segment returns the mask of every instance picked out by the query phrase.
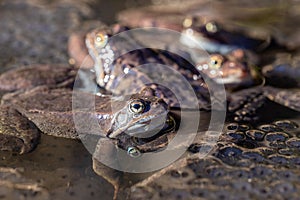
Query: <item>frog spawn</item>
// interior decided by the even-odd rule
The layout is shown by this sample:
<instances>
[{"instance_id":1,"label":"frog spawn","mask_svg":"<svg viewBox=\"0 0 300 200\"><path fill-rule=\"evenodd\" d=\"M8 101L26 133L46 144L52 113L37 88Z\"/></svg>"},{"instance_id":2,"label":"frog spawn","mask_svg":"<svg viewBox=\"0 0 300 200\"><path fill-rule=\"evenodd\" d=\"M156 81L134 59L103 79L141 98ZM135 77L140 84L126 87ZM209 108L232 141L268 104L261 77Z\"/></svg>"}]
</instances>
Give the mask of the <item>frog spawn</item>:
<instances>
[{"instance_id":1,"label":"frog spawn","mask_svg":"<svg viewBox=\"0 0 300 200\"><path fill-rule=\"evenodd\" d=\"M232 123L228 124L217 143L217 147L210 156L200 159L194 144L194 148L189 147L193 154L190 158L185 158L175 163L164 173L160 172L142 182L137 184L130 189L130 199L156 199L160 198L169 199L192 199L196 198L215 199L255 199L260 198L283 199L297 198L299 189L300 175L299 171L300 165L300 156L299 149L300 145L299 134L299 125L289 120L280 120L269 124L263 124L255 127L245 124Z\"/></svg>"}]
</instances>

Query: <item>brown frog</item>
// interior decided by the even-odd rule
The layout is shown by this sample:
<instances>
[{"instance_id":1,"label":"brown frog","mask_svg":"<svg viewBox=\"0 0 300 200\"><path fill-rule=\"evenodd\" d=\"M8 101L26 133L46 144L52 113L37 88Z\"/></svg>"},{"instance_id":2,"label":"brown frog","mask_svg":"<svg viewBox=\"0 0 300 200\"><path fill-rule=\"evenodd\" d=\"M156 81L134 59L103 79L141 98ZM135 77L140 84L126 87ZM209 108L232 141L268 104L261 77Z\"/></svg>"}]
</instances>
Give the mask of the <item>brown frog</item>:
<instances>
[{"instance_id":1,"label":"brown frog","mask_svg":"<svg viewBox=\"0 0 300 200\"><path fill-rule=\"evenodd\" d=\"M235 90L250 87L256 85L263 84L263 79L256 69L257 64L259 59L255 55L248 51L241 49L236 49L224 55L215 53L216 54L210 54L209 61L207 62L197 63L196 66L197 70L198 70L206 75L217 83L222 84L229 90Z\"/></svg>"},{"instance_id":2,"label":"brown frog","mask_svg":"<svg viewBox=\"0 0 300 200\"><path fill-rule=\"evenodd\" d=\"M167 105L159 98L154 96L146 89L123 100L113 99L108 96L99 96L83 92L75 91L68 89L59 89L43 86L44 82L40 87L33 87L33 89L22 91L19 90L13 93L9 93L3 96L1 103L1 139L1 149L16 151L20 153L24 153L33 149L38 142L39 134L38 130L47 134L62 137L77 139L78 135L74 126L72 107L72 96L80 98L80 103L84 102L84 98L90 97L95 98L95 110L91 113L81 108L81 110L75 111L75 115L82 113L86 116L95 117L103 132L96 134L115 139L124 131L130 135L144 133L153 129L158 130L164 126L168 111ZM3 74L2 81L7 73L8 79L10 74L16 75L14 71L18 74L20 83L24 74L20 72L20 68ZM29 68L23 71L37 72L40 66L36 68ZM51 71L47 71L48 76L51 77ZM150 123L152 119L158 123Z\"/></svg>"},{"instance_id":3,"label":"brown frog","mask_svg":"<svg viewBox=\"0 0 300 200\"><path fill-rule=\"evenodd\" d=\"M87 34L86 39L86 45L92 58L94 59L94 66L97 78L98 85L115 94L127 94L148 84L154 89L158 96L162 97L167 102L169 106L178 108L180 103L172 93L179 94L184 97L188 97L191 95L184 93L190 91L178 77L180 75L184 77L192 87L197 96L200 109L209 109L209 92L207 86L197 69L185 59L170 52L157 49L146 48L138 41L128 35L117 35L117 39L111 37L123 31L129 30L126 26L115 25L107 29L96 29ZM177 76L170 76L166 79L163 80L166 85L171 84L177 86L174 87L175 91L171 91L156 84L155 80L158 80L167 68L158 68L156 65L166 65L171 67L181 74ZM194 100L187 98L184 101L193 101L184 106L181 105L182 108L194 105ZM152 63L152 67L148 68L144 65L148 65Z\"/></svg>"},{"instance_id":4,"label":"brown frog","mask_svg":"<svg viewBox=\"0 0 300 200\"><path fill-rule=\"evenodd\" d=\"M218 52L224 54L237 48L256 49L263 49L270 43L271 37L271 30L259 24L257 16L261 16L262 19L266 13L277 13L280 6L265 5L261 3L260 7L264 7L263 13L260 9L254 9L252 8L258 5L245 5L242 7L235 3L230 2L192 1L191 2L187 2L183 5L175 2L141 8L139 9L131 9L121 12L118 17L120 22L135 27L157 27L168 28L185 33L197 40L202 48L210 52ZM234 12L222 12L228 8ZM268 23L272 23L270 20L266 22L262 22L264 26ZM238 17L233 13L240 12ZM239 10L243 10L242 14Z\"/></svg>"},{"instance_id":5,"label":"brown frog","mask_svg":"<svg viewBox=\"0 0 300 200\"><path fill-rule=\"evenodd\" d=\"M242 90L231 95L230 96L228 107L229 111L236 113L236 118L239 119L244 118L248 118L251 114L255 113L255 110L268 102L268 100L275 102L283 106L299 112L300 110L300 92L299 88L300 84L300 69L299 54L295 53L294 54L285 52L286 53L278 53L274 56L272 61L267 65L262 68L262 75L265 80L265 84L261 86L256 87L245 90Z\"/></svg>"}]
</instances>

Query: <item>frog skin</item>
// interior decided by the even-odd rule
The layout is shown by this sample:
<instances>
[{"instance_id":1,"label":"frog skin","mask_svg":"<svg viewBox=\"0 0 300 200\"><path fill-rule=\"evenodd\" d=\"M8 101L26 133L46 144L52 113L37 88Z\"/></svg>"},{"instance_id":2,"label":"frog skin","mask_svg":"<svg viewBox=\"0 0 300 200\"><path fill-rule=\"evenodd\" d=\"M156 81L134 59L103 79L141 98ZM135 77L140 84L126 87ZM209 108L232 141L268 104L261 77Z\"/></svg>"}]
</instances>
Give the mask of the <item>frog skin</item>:
<instances>
[{"instance_id":1,"label":"frog skin","mask_svg":"<svg viewBox=\"0 0 300 200\"><path fill-rule=\"evenodd\" d=\"M255 67L259 61L258 60L257 56L250 52L242 49L236 49L224 55L218 53L210 54L210 58L208 62L197 63L196 66L199 71L205 74L219 84L223 84L229 90L235 90L245 88L252 86L261 84L264 80L262 78L256 70Z\"/></svg>"},{"instance_id":2,"label":"frog skin","mask_svg":"<svg viewBox=\"0 0 300 200\"><path fill-rule=\"evenodd\" d=\"M233 91L239 89L246 87L251 87L254 85L264 85L264 77L255 70L253 66L258 63L258 59L246 50L240 49L236 49L225 55L217 54L212 54L210 57L211 61L210 63L199 63L196 65L198 70L209 76L218 83L225 83L226 88ZM238 121L250 121L253 119L257 119L256 111L262 106L267 99L274 101L291 108L296 108L299 106L294 104L294 100L290 103L283 102L282 95L278 97L274 98L274 90L278 90L278 88L274 88L259 86L252 90L231 93L229 91L227 100L228 104L228 110L231 114L236 115L235 119ZM219 81L214 76L210 76L211 71L218 69L223 76ZM124 57L125 62L132 62L133 67L138 55L133 55L133 57ZM87 41L87 45L92 43L95 39ZM100 35L102 38L105 33L100 31ZM206 70L204 67L205 64L209 65ZM114 78L119 76L114 73ZM285 92L281 90L281 94L285 94ZM241 99L248 99L245 101L241 101ZM134 71L134 67L130 69ZM134 72L137 74L140 72Z\"/></svg>"},{"instance_id":3,"label":"frog skin","mask_svg":"<svg viewBox=\"0 0 300 200\"><path fill-rule=\"evenodd\" d=\"M228 110L233 113L235 113L235 117L238 121L242 119L248 121L252 118L251 115L256 115L255 111L270 101L276 102L278 104L293 110L300 113L300 88L299 90L300 82L300 69L299 54L296 52L295 54L287 53L280 53L276 54L273 61L262 68L262 75L266 80L265 84L260 86L255 87L239 91L231 94L229 98L228 105Z\"/></svg>"},{"instance_id":4,"label":"frog skin","mask_svg":"<svg viewBox=\"0 0 300 200\"><path fill-rule=\"evenodd\" d=\"M0 75L0 92L3 96L14 94L23 93L27 90L46 85L50 88L53 87L66 87L64 88L72 87L75 79L76 71L73 67L62 65L34 65L30 66L22 67L10 70ZM28 152L34 148L38 142L40 136L38 128L29 120L13 107L7 104L1 106L1 119L0 132L1 142L0 146L2 150L7 150L22 153Z\"/></svg>"},{"instance_id":5,"label":"frog skin","mask_svg":"<svg viewBox=\"0 0 300 200\"><path fill-rule=\"evenodd\" d=\"M167 11L169 10L164 9L163 11L159 9L156 8L158 7L150 6L152 7L147 7L136 9L130 9L122 11L118 14L118 20L120 23L128 25L132 27L155 27L166 28L178 31L182 31L182 23L181 23L184 19L184 15L178 12L176 13L171 10Z\"/></svg>"},{"instance_id":6,"label":"frog skin","mask_svg":"<svg viewBox=\"0 0 300 200\"><path fill-rule=\"evenodd\" d=\"M208 20L207 18L202 19L200 15L200 17L187 17L184 21L185 27L182 32L188 36L194 39L198 42L200 48L202 48L212 53L218 53L225 54L229 52L239 48L251 50L261 50L266 48L270 44L270 39L268 38L265 40L252 38L247 36L241 32L239 32L238 28L231 30L226 30L226 28L221 25L216 21L212 20ZM190 45L183 40L181 41L188 46Z\"/></svg>"},{"instance_id":7,"label":"frog skin","mask_svg":"<svg viewBox=\"0 0 300 200\"><path fill-rule=\"evenodd\" d=\"M271 85L276 87L287 88L299 88L300 86L300 52L290 53L286 52L282 53L278 52L280 53L276 53L273 57L273 62L263 67L262 72L263 75L266 79L267 83Z\"/></svg>"},{"instance_id":8,"label":"frog skin","mask_svg":"<svg viewBox=\"0 0 300 200\"><path fill-rule=\"evenodd\" d=\"M10 70L0 75L0 90L3 92L13 92L19 90L23 90L30 89L37 86L46 85L50 87L72 87L74 82L77 71L75 68L69 66L63 65L59 65L36 65L20 67L15 69Z\"/></svg>"},{"instance_id":9,"label":"frog skin","mask_svg":"<svg viewBox=\"0 0 300 200\"><path fill-rule=\"evenodd\" d=\"M262 68L262 72L269 86L264 88L264 93L269 99L296 111L300 112L300 55L298 51L294 53L280 53L276 54L274 62Z\"/></svg>"},{"instance_id":10,"label":"frog skin","mask_svg":"<svg viewBox=\"0 0 300 200\"><path fill-rule=\"evenodd\" d=\"M121 133L125 132L130 135L150 132L154 130L158 130L164 126L168 112L168 107L160 98L153 96L152 89L146 88L140 92L127 97L123 97L123 99L113 99L109 96L96 96L90 93L78 92L72 93L72 90L65 88L51 88L41 85L25 91L21 90L11 93L7 93L2 97L1 106L1 138L1 149L15 151L21 153L25 153L31 151L36 145L40 135L38 130L46 134L67 138L78 139L78 134L74 126L72 108L72 95L76 95L76 97L83 98L81 102L86 98L90 97L95 98L96 108L95 112L79 111L74 114L83 114L83 116L94 117L99 120L97 125L100 126L103 133L98 133L105 137L113 139L117 138ZM155 123L150 123L152 119ZM95 130L91 128L92 133Z\"/></svg>"},{"instance_id":11,"label":"frog skin","mask_svg":"<svg viewBox=\"0 0 300 200\"><path fill-rule=\"evenodd\" d=\"M224 54L237 48L242 48L254 50L260 50L266 48L269 44L271 40L271 31L264 27L258 25L259 22L257 22L258 16L264 17L265 13L258 10L254 12L252 7L248 11L246 6L242 8L235 4L219 2L203 1L196 1L192 2L186 2L186 5L172 3L168 3L136 9L126 10L118 14L118 19L121 23L129 25L133 27L154 27L167 28L181 32L190 36L197 40L202 48L210 52ZM243 8L243 12L237 17L232 13L224 13L223 10L227 8L238 12ZM268 12L275 8L268 6L264 7ZM183 40L183 43L190 47L190 42ZM250 19L250 22L244 19Z\"/></svg>"},{"instance_id":12,"label":"frog skin","mask_svg":"<svg viewBox=\"0 0 300 200\"><path fill-rule=\"evenodd\" d=\"M150 63L159 64L170 66L182 74L192 86L196 93L199 101L199 107L206 110L210 108L209 101L209 95L207 86L199 73L195 67L182 58L166 51L147 48L139 49L125 54L134 47L144 47L133 39L127 38L118 39L117 41L108 41L110 37L129 28L117 25L109 29L94 30L86 35L86 45L92 58L94 59L98 85L115 94L127 94L136 88L139 88L143 87L145 82L152 83L152 80L161 73L155 67L155 73L149 72L146 74L141 70L135 69L139 66ZM154 84L150 86L156 90L159 97L163 98L170 107L179 107L178 100L167 91L161 87ZM176 78L176 80L168 80L174 85L178 84L182 85L181 81ZM132 77L135 80L131 80L125 76L127 76ZM116 85L120 85L120 87L116 87ZM185 90L181 90L182 93ZM174 91L175 94L178 91Z\"/></svg>"},{"instance_id":13,"label":"frog skin","mask_svg":"<svg viewBox=\"0 0 300 200\"><path fill-rule=\"evenodd\" d=\"M247 63L247 60L253 60L252 56L247 55L247 51L241 49L237 49L226 55L214 54L210 55L211 63L200 63L197 65L197 69L205 73L218 83L224 84L227 89L227 107L229 114L234 116L233 118L237 121L254 121L259 119L257 112L262 106L266 104L269 100L296 111L300 111L299 106L300 99L299 88L300 84L299 57L297 53L293 55L289 54L290 53L279 54L275 57L273 62L263 67L261 74L255 69L254 64ZM220 72L221 78L217 79L213 76L215 72ZM253 62L257 63L258 61Z\"/></svg>"}]
</instances>

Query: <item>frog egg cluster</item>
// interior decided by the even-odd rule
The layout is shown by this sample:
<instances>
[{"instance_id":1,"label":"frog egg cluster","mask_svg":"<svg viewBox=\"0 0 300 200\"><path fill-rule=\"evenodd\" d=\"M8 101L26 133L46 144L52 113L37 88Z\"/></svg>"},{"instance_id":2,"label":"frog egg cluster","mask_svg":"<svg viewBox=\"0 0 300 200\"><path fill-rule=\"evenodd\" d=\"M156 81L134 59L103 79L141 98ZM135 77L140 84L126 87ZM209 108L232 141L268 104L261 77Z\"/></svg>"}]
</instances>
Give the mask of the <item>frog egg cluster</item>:
<instances>
[{"instance_id":1,"label":"frog egg cluster","mask_svg":"<svg viewBox=\"0 0 300 200\"><path fill-rule=\"evenodd\" d=\"M216 157L220 158L224 162L231 165L240 166L246 166L253 163L270 164L284 166L300 167L300 137L299 126L294 122L287 120L282 120L269 124L264 124L254 128L247 125L233 123L228 125L224 133L218 142L219 150L216 154Z\"/></svg>"},{"instance_id":2,"label":"frog egg cluster","mask_svg":"<svg viewBox=\"0 0 300 200\"><path fill-rule=\"evenodd\" d=\"M228 125L222 134L212 155L201 159L199 157L189 158L186 163L169 169L168 171L144 186L138 186L131 188L131 199L238 199L260 199L264 198L273 199L295 199L299 198L300 180L300 130L298 124L288 120L281 120L269 124L265 124L253 127L244 124L232 123ZM189 150L196 154L198 145L194 144Z\"/></svg>"}]
</instances>

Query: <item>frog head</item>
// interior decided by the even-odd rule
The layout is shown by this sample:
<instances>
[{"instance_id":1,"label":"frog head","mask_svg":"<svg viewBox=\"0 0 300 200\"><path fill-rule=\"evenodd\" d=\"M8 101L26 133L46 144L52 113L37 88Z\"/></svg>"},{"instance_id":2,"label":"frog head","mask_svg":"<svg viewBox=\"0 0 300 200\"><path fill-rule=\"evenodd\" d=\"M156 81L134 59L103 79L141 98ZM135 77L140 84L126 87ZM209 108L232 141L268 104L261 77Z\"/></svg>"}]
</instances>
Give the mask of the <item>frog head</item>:
<instances>
[{"instance_id":1,"label":"frog head","mask_svg":"<svg viewBox=\"0 0 300 200\"><path fill-rule=\"evenodd\" d=\"M198 71L203 73L207 76L212 79L219 84L224 84L227 88L231 88L242 87L253 83L255 76L254 69L252 65L248 63L244 50L241 49L237 49L225 55L217 54L211 54L209 58L208 62L197 63L197 67Z\"/></svg>"},{"instance_id":2,"label":"frog head","mask_svg":"<svg viewBox=\"0 0 300 200\"><path fill-rule=\"evenodd\" d=\"M124 31L128 30L128 28L124 26L118 24L109 28L99 29L95 29L87 34L85 40L86 46L90 55L94 61L94 67L96 74L97 80L96 80L99 86L104 87L109 80L111 74L112 68L112 64L116 58L118 53L115 52L122 48L119 43L118 39L112 40L109 43L109 40L112 36Z\"/></svg>"},{"instance_id":3,"label":"frog head","mask_svg":"<svg viewBox=\"0 0 300 200\"><path fill-rule=\"evenodd\" d=\"M115 138L122 133L126 133L128 135L136 137L150 137L154 134L159 132L165 125L168 117L168 106L163 100L159 98L154 95L154 91L148 87L145 87L141 92L131 95L121 106L117 103L112 102L112 106L116 111L111 121L110 127L106 135L110 138Z\"/></svg>"},{"instance_id":4,"label":"frog head","mask_svg":"<svg viewBox=\"0 0 300 200\"><path fill-rule=\"evenodd\" d=\"M93 58L94 62L94 67L96 74L97 78L97 82L99 86L104 87L105 85L105 78L107 74L109 74L110 68L109 70L109 65L113 62L114 58L114 54L110 47L108 43L109 38L111 34L111 30L107 29L95 29L87 34L86 37L85 42L89 53L92 58Z\"/></svg>"}]
</instances>

